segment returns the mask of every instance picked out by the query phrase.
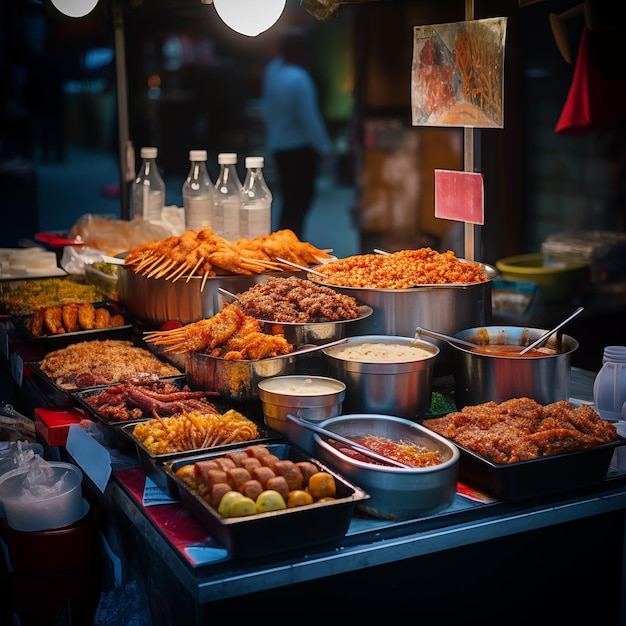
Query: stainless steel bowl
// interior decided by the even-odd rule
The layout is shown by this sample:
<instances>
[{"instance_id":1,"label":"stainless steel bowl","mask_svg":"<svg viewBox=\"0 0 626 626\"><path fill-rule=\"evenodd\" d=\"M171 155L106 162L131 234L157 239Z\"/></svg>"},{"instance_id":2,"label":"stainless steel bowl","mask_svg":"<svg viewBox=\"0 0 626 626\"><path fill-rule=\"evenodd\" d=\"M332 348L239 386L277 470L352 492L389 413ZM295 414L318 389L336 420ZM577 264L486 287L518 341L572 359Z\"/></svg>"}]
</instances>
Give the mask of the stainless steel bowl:
<instances>
[{"instance_id":1,"label":"stainless steel bowl","mask_svg":"<svg viewBox=\"0 0 626 626\"><path fill-rule=\"evenodd\" d=\"M295 374L296 356L287 355L257 360L229 360L198 352L191 352L186 354L186 362L185 371L188 384L193 388L215 390L224 398L237 401L258 400L258 385L260 381L275 376Z\"/></svg>"},{"instance_id":2,"label":"stainless steel bowl","mask_svg":"<svg viewBox=\"0 0 626 626\"><path fill-rule=\"evenodd\" d=\"M341 287L321 282L319 276L309 273L307 277L312 281L330 287L339 292L353 297L359 302L369 305L374 310L372 315L350 326L351 335L388 335L412 337L419 326L450 335L462 329L490 323L492 310L491 293L493 279L498 275L497 268L480 263L486 278L486 282L471 284L425 285L407 289L377 289ZM436 362L437 375L451 374L454 357L451 348L444 341L432 340L442 350Z\"/></svg>"},{"instance_id":3,"label":"stainless steel bowl","mask_svg":"<svg viewBox=\"0 0 626 626\"><path fill-rule=\"evenodd\" d=\"M557 353L539 357L499 356L478 353L458 346L454 347L455 402L459 408L491 401L498 403L517 397L528 397L543 405L562 400L570 400L570 371L571 355L578 347L578 342L572 336L555 334L546 342L545 347L556 349ZM511 326L485 326L466 329L456 333L455 337L480 345L514 345L527 346L547 331L543 329Z\"/></svg>"},{"instance_id":4,"label":"stainless steel bowl","mask_svg":"<svg viewBox=\"0 0 626 626\"><path fill-rule=\"evenodd\" d=\"M346 387L344 383L332 378L321 376L293 375L295 376L279 376L266 379L258 382L258 393L261 401L265 424L281 433L291 442L297 445L309 454L313 454L313 445L312 432L287 419L287 413L316 424L341 413Z\"/></svg>"},{"instance_id":5,"label":"stainless steel bowl","mask_svg":"<svg viewBox=\"0 0 626 626\"><path fill-rule=\"evenodd\" d=\"M381 413L411 419L425 414L430 405L432 392L431 387L435 361L440 351L438 347L432 343L410 337L403 337L384 335L367 335L355 337L349 337L344 345L322 350L328 361L328 375L347 384L343 410L348 413ZM346 348L357 347L363 344L386 344L418 347L427 352L429 356L411 361L380 361L350 360L337 356Z\"/></svg>"},{"instance_id":6,"label":"stainless steel bowl","mask_svg":"<svg viewBox=\"0 0 626 626\"><path fill-rule=\"evenodd\" d=\"M370 495L370 499L356 506L365 513L381 519L402 520L431 515L448 507L454 499L459 472L459 450L454 444L416 423L389 415L366 414L354 414L335 417L321 422L319 426L348 438L370 435L380 436L395 440L406 440L439 452L444 460L442 464L430 467L405 469L363 462L345 455L314 432L314 456L359 486Z\"/></svg>"}]
</instances>

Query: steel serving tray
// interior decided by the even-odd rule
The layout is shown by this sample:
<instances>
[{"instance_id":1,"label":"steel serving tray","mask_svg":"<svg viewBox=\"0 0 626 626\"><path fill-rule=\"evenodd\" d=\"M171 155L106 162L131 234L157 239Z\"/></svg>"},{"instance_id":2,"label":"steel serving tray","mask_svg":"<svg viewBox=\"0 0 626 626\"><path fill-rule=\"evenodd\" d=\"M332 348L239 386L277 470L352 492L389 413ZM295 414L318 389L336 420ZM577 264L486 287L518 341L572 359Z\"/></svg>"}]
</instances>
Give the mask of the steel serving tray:
<instances>
[{"instance_id":1,"label":"steel serving tray","mask_svg":"<svg viewBox=\"0 0 626 626\"><path fill-rule=\"evenodd\" d=\"M543 496L595 486L603 482L606 477L613 454L616 448L625 444L626 438L619 437L617 441L582 450L506 464L495 463L457 444L460 452L460 477L463 482L471 483L478 488L500 499L514 501Z\"/></svg>"},{"instance_id":2,"label":"steel serving tray","mask_svg":"<svg viewBox=\"0 0 626 626\"><path fill-rule=\"evenodd\" d=\"M182 502L199 521L207 528L214 538L221 542L233 557L248 558L266 556L285 551L303 551L314 547L336 545L346 534L357 503L369 498L368 494L316 459L307 456L298 448L285 443L267 444L269 451L282 459L313 462L321 471L327 472L334 477L337 487L337 498L331 501L257 514L244 517L224 518L193 490L176 476L176 470L187 464L219 457L220 453L189 457L164 464L164 471L176 485ZM247 446L239 446L243 451Z\"/></svg>"}]
</instances>

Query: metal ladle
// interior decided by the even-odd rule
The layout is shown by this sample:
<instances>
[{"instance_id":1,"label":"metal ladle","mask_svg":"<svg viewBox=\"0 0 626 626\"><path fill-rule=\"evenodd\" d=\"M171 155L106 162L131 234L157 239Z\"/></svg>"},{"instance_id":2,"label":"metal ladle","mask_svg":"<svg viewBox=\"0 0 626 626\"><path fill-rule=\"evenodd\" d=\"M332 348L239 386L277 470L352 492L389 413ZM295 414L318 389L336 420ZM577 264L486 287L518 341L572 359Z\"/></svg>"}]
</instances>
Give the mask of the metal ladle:
<instances>
[{"instance_id":1,"label":"metal ladle","mask_svg":"<svg viewBox=\"0 0 626 626\"><path fill-rule=\"evenodd\" d=\"M531 350L539 346L544 342L553 334L561 328L567 323L580 314L585 308L581 306L572 313L553 328L542 335L537 339L520 351L520 356L524 355Z\"/></svg>"},{"instance_id":2,"label":"metal ladle","mask_svg":"<svg viewBox=\"0 0 626 626\"><path fill-rule=\"evenodd\" d=\"M306 421L288 413L286 417L291 421L302 427L346 445L373 459L386 464L402 468L409 468L410 466L385 456L381 455L366 447L348 438L342 436Z\"/></svg>"},{"instance_id":3,"label":"metal ladle","mask_svg":"<svg viewBox=\"0 0 626 626\"><path fill-rule=\"evenodd\" d=\"M455 337L419 327L416 327L415 339L419 339L419 335L423 335L442 340L453 346L472 349L477 347L477 344L472 343Z\"/></svg>"}]
</instances>

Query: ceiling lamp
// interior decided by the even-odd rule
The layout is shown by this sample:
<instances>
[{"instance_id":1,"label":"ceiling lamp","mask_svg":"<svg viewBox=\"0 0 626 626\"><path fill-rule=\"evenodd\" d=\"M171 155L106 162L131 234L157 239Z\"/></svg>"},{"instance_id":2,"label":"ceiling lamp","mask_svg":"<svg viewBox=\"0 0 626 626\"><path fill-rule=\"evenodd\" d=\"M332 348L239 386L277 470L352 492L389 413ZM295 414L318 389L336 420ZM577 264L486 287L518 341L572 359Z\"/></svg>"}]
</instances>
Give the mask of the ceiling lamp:
<instances>
[{"instance_id":1,"label":"ceiling lamp","mask_svg":"<svg viewBox=\"0 0 626 626\"><path fill-rule=\"evenodd\" d=\"M56 9L65 15L76 18L84 17L94 9L98 2L98 0L50 0Z\"/></svg>"},{"instance_id":2,"label":"ceiling lamp","mask_svg":"<svg viewBox=\"0 0 626 626\"><path fill-rule=\"evenodd\" d=\"M224 23L237 32L249 36L256 36L265 31L275 24L281 15L286 5L286 0L213 0L216 11Z\"/></svg>"}]
</instances>

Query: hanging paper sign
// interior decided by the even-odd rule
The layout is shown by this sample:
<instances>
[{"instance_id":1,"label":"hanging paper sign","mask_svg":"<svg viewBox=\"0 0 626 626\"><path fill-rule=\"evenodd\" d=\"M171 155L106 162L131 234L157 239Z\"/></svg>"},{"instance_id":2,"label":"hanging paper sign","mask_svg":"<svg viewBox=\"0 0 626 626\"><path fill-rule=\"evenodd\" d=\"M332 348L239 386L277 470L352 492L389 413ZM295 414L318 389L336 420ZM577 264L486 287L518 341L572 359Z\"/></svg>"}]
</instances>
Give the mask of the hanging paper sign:
<instances>
[{"instance_id":1,"label":"hanging paper sign","mask_svg":"<svg viewBox=\"0 0 626 626\"><path fill-rule=\"evenodd\" d=\"M483 177L480 173L435 169L435 217L445 219L460 221L478 225L484 225L484 192Z\"/></svg>"},{"instance_id":2,"label":"hanging paper sign","mask_svg":"<svg viewBox=\"0 0 626 626\"><path fill-rule=\"evenodd\" d=\"M492 18L454 23L414 27L414 44L411 81L412 125L417 126L442 126L488 128L503 128L504 64L506 18Z\"/></svg>"}]
</instances>

